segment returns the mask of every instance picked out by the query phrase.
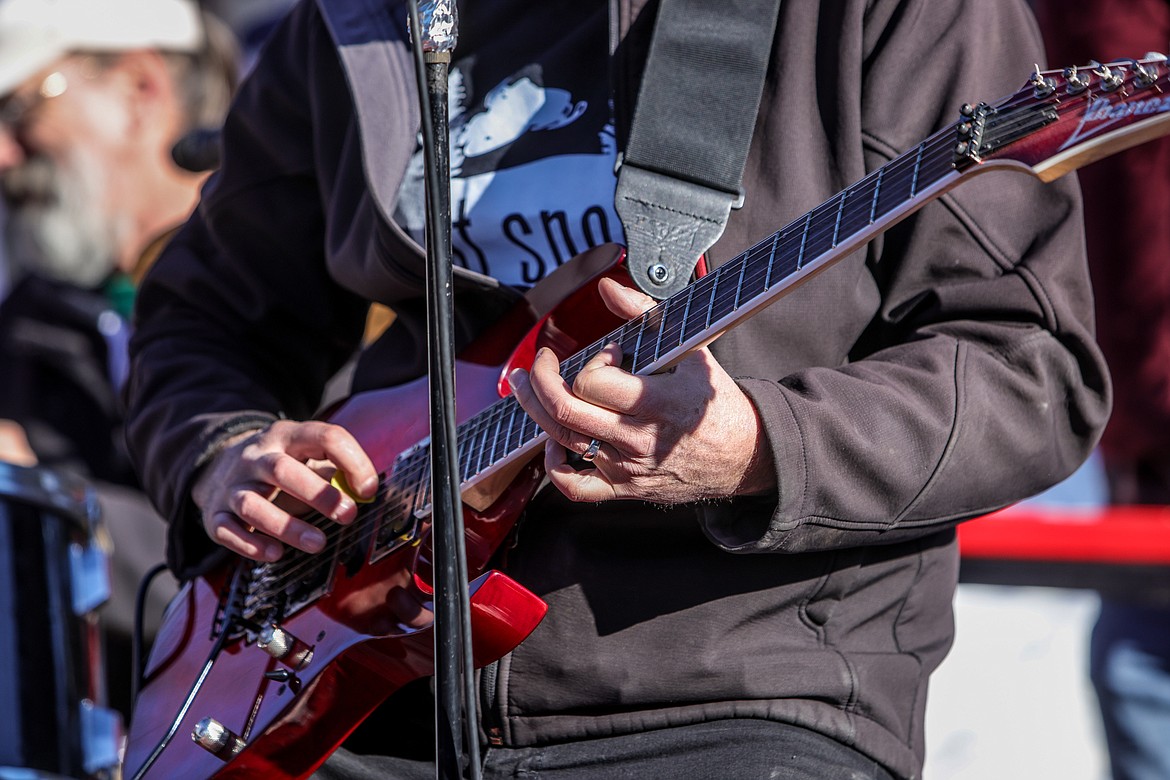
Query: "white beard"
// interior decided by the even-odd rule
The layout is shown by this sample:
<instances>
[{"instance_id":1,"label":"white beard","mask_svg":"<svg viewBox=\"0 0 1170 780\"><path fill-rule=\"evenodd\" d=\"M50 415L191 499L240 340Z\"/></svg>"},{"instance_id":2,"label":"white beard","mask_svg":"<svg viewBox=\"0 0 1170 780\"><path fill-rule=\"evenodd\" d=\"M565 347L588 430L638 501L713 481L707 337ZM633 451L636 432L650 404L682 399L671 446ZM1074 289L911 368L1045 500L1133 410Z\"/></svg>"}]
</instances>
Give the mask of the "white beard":
<instances>
[{"instance_id":1,"label":"white beard","mask_svg":"<svg viewBox=\"0 0 1170 780\"><path fill-rule=\"evenodd\" d=\"M107 191L103 167L75 148L68 159L58 164L43 157L36 157L6 173L0 181L9 209L5 234L8 256L17 273L31 272L84 287L97 287L114 271L117 265L118 230L113 221L102 213L102 195Z\"/></svg>"}]
</instances>

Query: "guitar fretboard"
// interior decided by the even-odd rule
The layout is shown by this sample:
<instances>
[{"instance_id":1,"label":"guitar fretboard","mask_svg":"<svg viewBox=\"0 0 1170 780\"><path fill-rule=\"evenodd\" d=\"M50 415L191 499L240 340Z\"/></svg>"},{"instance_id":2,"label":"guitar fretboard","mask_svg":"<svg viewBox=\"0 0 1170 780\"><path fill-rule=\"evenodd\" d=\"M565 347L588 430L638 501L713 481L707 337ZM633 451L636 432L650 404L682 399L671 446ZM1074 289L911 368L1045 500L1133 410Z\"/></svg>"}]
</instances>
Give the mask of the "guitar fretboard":
<instances>
[{"instance_id":1,"label":"guitar fretboard","mask_svg":"<svg viewBox=\"0 0 1170 780\"><path fill-rule=\"evenodd\" d=\"M781 296L813 273L826 268L946 189L960 174L956 166L957 123L938 132L695 282L562 362L561 373L570 385L582 369L607 344L616 343L623 353L623 366L634 374L651 374L707 342ZM355 525L343 531L323 518L316 524L327 533L328 548L339 557L360 546L375 527L374 554L384 553L402 542L404 532L430 511L431 477L429 444L425 441L400 455L389 473L383 475L383 490L374 504L364 507ZM512 397L501 399L457 426L457 453L462 485L468 486L505 463L530 456L544 441L545 434ZM987 122L988 139L1011 137L1027 133L1050 119L1031 110L1016 110L1006 103ZM319 555L316 561L280 562L299 571L329 566ZM301 555L293 551L289 558L299 559Z\"/></svg>"},{"instance_id":2,"label":"guitar fretboard","mask_svg":"<svg viewBox=\"0 0 1170 780\"><path fill-rule=\"evenodd\" d=\"M778 297L808 273L844 256L841 246L855 247L859 236L868 237L889 216L903 211L947 177L954 176L954 129L943 130L894 160L672 296L562 362L561 373L570 385L583 367L608 344L616 343L622 351L625 368L636 374L652 373ZM471 482L491 468L529 452L544 439L543 433L512 397L500 400L458 426L458 457L463 483ZM429 451L424 445L401 457L394 471L394 481L413 496L412 509L423 514L429 504L430 486Z\"/></svg>"},{"instance_id":3,"label":"guitar fretboard","mask_svg":"<svg viewBox=\"0 0 1170 780\"><path fill-rule=\"evenodd\" d=\"M959 176L954 167L954 127L936 134L672 296L561 362L561 374L570 385L584 366L607 344L616 343L622 351L624 367L636 374L653 373L759 310L814 272L830 265L934 195L931 191L947 178ZM374 503L362 506L357 522L344 528L322 517L306 518L326 533L328 555L308 555L292 549L278 563L261 566L267 583L253 589L252 599L258 605L272 600L274 594L291 582L312 583L324 579L336 562L365 547L369 534L376 528L375 556L396 547L416 518L429 514L431 501L430 444L425 441L398 456L390 472L382 475L382 487ZM528 457L544 442L545 434L511 396L494 403L457 426L458 458L462 484L470 485L490 471L517 458Z\"/></svg>"}]
</instances>

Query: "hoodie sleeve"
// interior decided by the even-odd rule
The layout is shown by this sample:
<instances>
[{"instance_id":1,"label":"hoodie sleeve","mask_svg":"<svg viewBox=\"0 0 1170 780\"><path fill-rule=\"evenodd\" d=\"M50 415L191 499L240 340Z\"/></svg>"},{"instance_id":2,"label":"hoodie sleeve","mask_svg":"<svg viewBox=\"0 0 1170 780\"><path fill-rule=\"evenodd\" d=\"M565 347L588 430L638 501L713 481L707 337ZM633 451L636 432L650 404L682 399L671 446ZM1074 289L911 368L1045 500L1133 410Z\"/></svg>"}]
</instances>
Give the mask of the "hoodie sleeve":
<instances>
[{"instance_id":1,"label":"hoodie sleeve","mask_svg":"<svg viewBox=\"0 0 1170 780\"><path fill-rule=\"evenodd\" d=\"M889 543L934 533L1042 491L1075 471L1094 447L1110 411L1110 381L1093 337L1092 300L1084 251L1079 192L1072 176L1047 185L1030 176L998 171L975 177L894 227L867 248L863 262L824 272L842 310L872 297L875 314L840 365L813 365L773 378L763 369L738 378L759 410L776 467L778 494L770 500L744 499L702 508L701 521L710 538L728 550L796 552ZM953 119L962 103L993 99L1018 89L1043 55L1034 21L1022 2L880 1L868 5L852 69L842 66L835 76L858 94L860 135L866 170L875 169ZM762 352L769 336L758 331L713 350L733 363L746 351ZM842 313L822 312L827 322Z\"/></svg>"}]
</instances>

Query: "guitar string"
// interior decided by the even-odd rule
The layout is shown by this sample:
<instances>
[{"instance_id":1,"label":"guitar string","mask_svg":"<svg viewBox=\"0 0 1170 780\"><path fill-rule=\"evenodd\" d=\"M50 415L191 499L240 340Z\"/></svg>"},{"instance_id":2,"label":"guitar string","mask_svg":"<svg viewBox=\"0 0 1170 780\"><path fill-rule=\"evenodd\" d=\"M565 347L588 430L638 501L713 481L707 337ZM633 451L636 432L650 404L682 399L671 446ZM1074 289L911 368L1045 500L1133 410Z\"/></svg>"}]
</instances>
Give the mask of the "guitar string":
<instances>
[{"instance_id":1,"label":"guitar string","mask_svg":"<svg viewBox=\"0 0 1170 780\"><path fill-rule=\"evenodd\" d=\"M772 246L796 235L790 226L765 239L735 259L725 264L703 279L711 279L711 308L718 307L722 310L731 296L739 297L748 280L754 285L757 276L764 271L759 262L764 256L772 256ZM937 154L940 144L949 146L954 142L949 128L920 144L924 150L919 160L913 160L908 153L883 166L885 193L898 192L916 172L920 179L923 170L942 160ZM817 247L825 237L829 229L824 218L829 213L837 214L848 202L850 196L865 191L876 182L878 173L875 171L810 212L818 225L813 226L811 221L805 222L811 229L801 230L803 243ZM326 547L335 546L335 557L344 557L352 546L364 540L366 527L386 517L390 510L396 508L383 504L359 517L350 527L330 522L323 530L327 538ZM644 331L647 324L659 318L664 326L670 320L668 305L675 299L671 298L612 333L617 339L602 339L597 344L597 350L613 340L620 342L627 339L632 324L638 326L633 330ZM471 443L480 436L486 419L487 425L498 425L505 413L505 405L498 401L487 410L473 417L462 426L468 429L459 439ZM286 565L278 571L274 571L264 581L291 579L309 569L331 565L333 556L312 555L301 553L306 559L299 565ZM427 464L418 463L414 468L404 472L395 472L396 482L410 482L426 473ZM719 280L732 273L739 273L742 282L729 291L720 292ZM671 336L684 334L691 322L686 319L660 331ZM932 182L951 171L951 154L945 156L946 165L940 173L929 173L927 180ZM336 546L336 538L346 533L347 527L356 539L344 546ZM254 601L284 590L278 581L278 590L251 594ZM593 350L585 349L575 355L582 366ZM849 216L849 235L854 232L852 227L857 221L857 214ZM905 195L894 202L894 208L914 198ZM787 278L796 268L782 270L779 279ZM786 258L778 251L781 261L794 262L791 256ZM831 246L813 253L814 257L830 250ZM324 515L318 515L306 521L325 520ZM752 270L752 277L748 277L744 270L749 266ZM460 456L461 465L466 466L466 456ZM870 210L867 204L865 224L869 223L868 215ZM565 373L567 382L571 379L571 370ZM297 558L297 551L285 556ZM634 360L636 370L638 357L635 353ZM661 336L655 341L660 348ZM690 297L697 297L692 288ZM839 231L839 225L835 225L834 232ZM879 208L879 213L889 213ZM470 443L465 451L470 451Z\"/></svg>"},{"instance_id":2,"label":"guitar string","mask_svg":"<svg viewBox=\"0 0 1170 780\"><path fill-rule=\"evenodd\" d=\"M867 175L796 221L778 231L690 286L685 297L690 301L697 297L695 290L703 280L712 279L711 308L725 305L730 296L740 297L744 289L753 289L762 273L773 274L777 258L786 265L794 260L791 255L783 256L779 248L780 242L794 240L797 233L794 226L810 217L818 222L817 229L799 231L806 246L818 246L830 231L839 235L842 229L850 236L872 223L871 194L866 201L866 209L850 208L849 199L874 187L878 199L908 183L906 177L920 176L933 165L943 164L941 170L929 172L926 181L933 184L953 171L953 154L937 155L941 147L953 148L956 123L939 131L914 148ZM294 561L278 574L281 579L294 577L310 569L332 563L333 558L342 558L393 510L399 512L410 502L402 502L403 492L395 490L397 501L393 504L378 502L347 527L334 523L317 512L303 519L313 524L324 520L327 545L349 530L352 540L334 550L335 556L303 553L294 549L279 561L268 564L257 562L259 566L277 567L288 558L305 557L303 562ZM607 343L628 341L632 331L644 332L648 323L661 319L660 335L655 341L655 355L659 352L663 337L679 337L676 345L686 340L687 328L692 322L687 315L680 321L671 321L669 306L685 296L677 295L667 300L609 334L612 338L601 339L565 361L567 381ZM493 404L458 427L467 429L457 439L467 443L466 452L473 452L472 442L482 434L487 442L487 428L497 429L492 442L499 441L499 429L506 415L510 421L509 430L504 437L505 445L510 442L518 404L509 396ZM404 471L393 471L394 484L401 485L421 484L428 475L429 465L414 457L415 462ZM1062 114L1078 103L1087 102L1092 94L1087 92L1050 106ZM1022 91L1013 99L994 108L1002 113L1035 100ZM1012 128L1032 121L1034 115L1021 115L996 125L997 132L1006 132ZM730 292L721 292L719 282L723 276L737 274L741 280ZM520 443L503 453L507 456L537 434L525 437L523 429L527 423L520 422ZM891 209L875 211L880 217L899 206L913 200L914 196L904 196L894 202ZM254 600L286 590L287 583L277 589L255 594L249 598ZM377 496L383 498L390 494L393 485L386 479ZM784 279L798 269L785 267L777 281ZM814 259L835 247L830 240L828 246L813 255ZM749 300L773 288L773 284L763 286ZM482 471L483 453L479 452L476 473ZM918 166L913 158L920 147L923 151ZM875 188L880 174L882 183L881 194ZM766 256L772 259L766 265L759 262ZM489 459L489 467L503 458ZM830 213L836 215L830 220L824 217ZM638 356L634 354L635 372ZM265 580L277 579L274 574Z\"/></svg>"},{"instance_id":3,"label":"guitar string","mask_svg":"<svg viewBox=\"0 0 1170 780\"><path fill-rule=\"evenodd\" d=\"M711 274L711 307L723 311L730 296L740 297L745 287L751 288L764 270L759 262L765 255L760 251L767 247L767 256L773 257L772 247L785 239L794 237L795 231L783 229L743 254L738 258L722 266ZM922 153L920 164L916 164L907 158L897 158L884 168L887 194L906 184L905 173L913 176L916 169L920 179L923 169L929 171L926 180L932 182L950 172L950 154L945 157L947 164L941 172L930 171L930 166L942 160L937 158L938 142L937 138L935 143L923 142L931 149ZM865 192L876 183L877 171L813 210L818 227L811 230L801 230L802 242L809 246L809 235L812 246L817 247L827 234L828 226L821 227L826 214L846 211L850 196ZM663 333L671 338L683 335L691 323L686 317L680 322L671 322L669 305L677 299L670 299L634 321L638 326L635 330L644 330L649 323L660 319L660 336L654 340L658 346L654 352L659 352ZM503 405L498 402L483 413L474 417L466 423L468 430L460 438L468 443L461 458L461 466L468 462L466 453L471 451L474 442L488 426L498 426L505 412ZM365 526L386 516L390 508L384 505L360 518ZM332 561L321 561L324 556L305 554L304 568L323 566ZM740 281L729 292L725 284L721 293L719 283L724 277L734 273L739 273ZM426 465L420 463L412 470L404 473L396 472L395 476L406 477L408 481L425 473ZM340 536L346 527L331 523L332 528L326 530L327 538ZM351 544L336 550L337 556L344 556L350 547L364 539L364 533L354 533L358 538ZM288 577L299 572L295 565L291 571L274 572L269 579ZM621 331L629 331L631 322L614 332L619 343L628 335ZM849 234L853 232L852 226L858 222L858 214L852 213L848 216ZM895 207L913 198L902 197L894 202ZM781 273L781 279L789 275L794 269L784 269ZM790 266L794 259L790 256L786 258L781 254L781 261L787 260ZM610 340L604 339L599 342L598 349ZM814 257L832 248L812 253ZM582 356L592 351L587 349L577 354ZM272 593L254 595L253 600ZM840 225L836 224L833 232L839 232ZM752 275L748 276L746 270L750 266ZM868 204L865 209L867 214L871 213ZM636 366L638 358L635 353L634 361ZM690 294L692 298L696 296L692 289ZM879 213L888 213L879 208ZM865 223L870 223L867 215ZM586 362L581 357L578 362ZM348 528L357 526L356 522ZM949 136L945 141L950 144ZM895 170L900 167L907 170Z\"/></svg>"},{"instance_id":4,"label":"guitar string","mask_svg":"<svg viewBox=\"0 0 1170 780\"><path fill-rule=\"evenodd\" d=\"M364 540L367 528L385 518L391 509L402 509L400 505L394 508L382 503L371 511L359 514L359 518L352 524L345 526L330 522L321 529L326 535L326 548L335 547L333 556L304 553L300 551L286 553L285 559L267 565L272 569L262 580L266 582L277 581L277 589L250 593L250 601L259 600L284 590L287 584L279 581L300 578L306 571L332 564L333 557L343 557L356 544ZM749 278L743 270L750 266L754 275L761 273L758 261L765 256L760 251L766 248L769 256L776 236L783 240L784 228L704 278L710 279L712 307L725 305L729 296L739 296L745 284L737 284L733 290L719 293L719 281L737 268L742 280ZM588 348L577 353L575 361L569 359L565 379L570 382L572 377L589 359L607 343L628 341L631 332L644 331L649 322L660 318L664 326L669 319L668 305L674 299L669 299L658 306L619 328L609 335L616 337L598 340L592 349ZM481 435L481 429L499 425L505 414L509 413L504 402L515 400L510 397L497 402L459 427L467 429L458 438L465 442L472 442ZM839 211L841 199L847 201L849 196L865 190L877 177L876 171L812 211L819 225L824 214ZM920 172L926 165L915 166L914 161L903 156L884 166L886 185L892 189L904 179L904 174L912 174L916 166ZM410 483L426 474L428 464L419 463L409 470L393 472L398 484ZM683 333L691 323L685 319L680 323L675 323L670 330L662 330L668 334ZM923 160L933 158L941 138L934 138L923 143L931 147L931 155L922 154ZM814 246L818 246L826 229L818 229L814 231L801 231L812 236ZM354 539L346 545L336 545L336 539L346 533L347 528ZM303 519L315 525L326 519L320 512ZM287 558L297 558L303 556L305 560L279 566ZM778 280L787 276L792 272L784 270ZM461 465L466 465L466 457L461 455ZM635 371L639 356L634 354ZM945 129L939 136L950 136ZM389 493L389 482L386 489L380 493ZM661 345L661 336L655 342ZM521 429L521 439L526 439ZM690 297L696 297L693 289Z\"/></svg>"},{"instance_id":5,"label":"guitar string","mask_svg":"<svg viewBox=\"0 0 1170 780\"><path fill-rule=\"evenodd\" d=\"M750 279L747 273L747 264L753 265L752 272L755 275L759 269L756 262L760 257L751 257L751 249L749 252L745 253L735 260L720 268L734 268L738 264L744 266L738 269L741 281L736 285L734 293L738 299L744 289L752 289L749 285L744 283L744 280ZM847 210L848 200L851 195L856 195L867 190L870 183L869 177L851 186L834 198L827 204L822 204L821 213L827 213L828 209L822 207L826 205L832 205L832 209L839 209L843 212ZM666 330L665 326L670 319L670 313L669 306L673 304L677 305L679 298L675 297L667 301L664 301L662 307L658 312L656 317L643 317L640 329L644 329L645 325L651 322L655 319L661 319L660 330L660 336L656 346L655 353L657 354L661 345L661 334L666 333L673 333L673 326L671 330ZM496 430L493 442L498 441L499 434L498 430L506 410L506 407L498 403L487 409L484 418L489 425L493 426ZM474 449L474 441L483 433L485 443L487 438L486 428L483 432L475 428L474 423L469 430L468 447ZM1002 132L1005 127L1009 127L1013 124L1018 124L1030 122L1030 117L1022 117L1011 123L1001 123L998 129ZM784 238L782 230L773 235L774 236L762 243L765 244L770 243L774 245ZM420 463L409 476L418 476L425 473L426 465ZM681 323L674 323L684 334L689 320L685 315ZM857 224L856 213L850 219L849 226ZM380 513L376 517L384 517L387 512L387 508L383 507ZM481 464L484 453L481 450L477 464ZM598 344L598 349L610 340L601 340ZM949 165L943 170L941 175L945 175L950 171ZM772 269L770 264L765 267L770 275ZM761 289L761 293L765 290L770 289L770 285L766 285ZM718 282L716 281L714 285L716 293L718 293ZM624 330L629 330L628 326L614 333L620 333ZM834 232L839 231L840 225L834 227ZM852 227L846 231L851 234L853 232ZM889 166L882 166L888 172ZM690 292L690 297L693 297L693 288ZM927 155L924 152L923 159L927 159ZM506 435L505 441L511 437ZM478 418L472 418L472 423ZM585 354L590 350L584 350ZM999 110L1004 110L1001 106ZM867 224L871 221L867 219ZM753 249L758 249L758 247L753 247ZM1084 97L1087 100L1089 96ZM1067 111L1067 105L1064 110ZM480 420L478 424L484 421ZM844 220L840 221L844 224Z\"/></svg>"}]
</instances>

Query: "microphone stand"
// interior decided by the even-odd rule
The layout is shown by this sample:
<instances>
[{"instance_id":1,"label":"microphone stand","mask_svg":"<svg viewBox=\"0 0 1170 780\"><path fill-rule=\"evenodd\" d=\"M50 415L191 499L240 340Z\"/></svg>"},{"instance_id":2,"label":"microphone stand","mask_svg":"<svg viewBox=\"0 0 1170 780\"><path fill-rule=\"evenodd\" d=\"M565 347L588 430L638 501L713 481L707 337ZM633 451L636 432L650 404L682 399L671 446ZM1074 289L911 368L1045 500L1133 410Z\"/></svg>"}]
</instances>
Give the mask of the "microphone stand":
<instances>
[{"instance_id":1,"label":"microphone stand","mask_svg":"<svg viewBox=\"0 0 1170 780\"><path fill-rule=\"evenodd\" d=\"M436 696L436 777L440 780L480 779L478 725L470 631L470 611L455 416L448 105L448 69L457 34L457 14L454 0L410 0L410 22L420 106L425 175L429 386L430 390L433 578L434 582L434 657Z\"/></svg>"}]
</instances>

